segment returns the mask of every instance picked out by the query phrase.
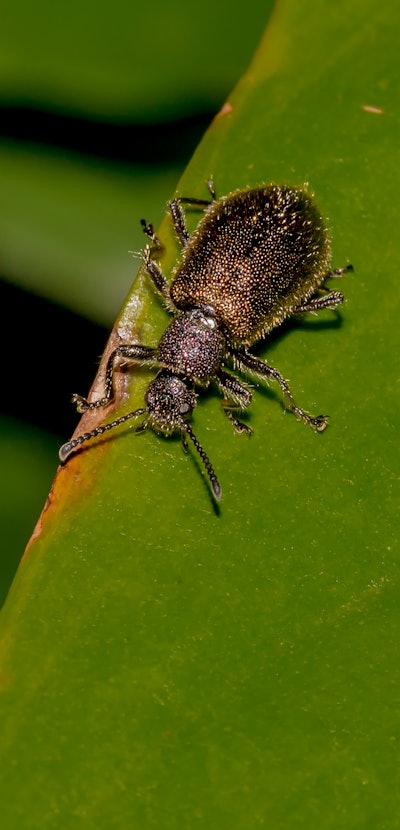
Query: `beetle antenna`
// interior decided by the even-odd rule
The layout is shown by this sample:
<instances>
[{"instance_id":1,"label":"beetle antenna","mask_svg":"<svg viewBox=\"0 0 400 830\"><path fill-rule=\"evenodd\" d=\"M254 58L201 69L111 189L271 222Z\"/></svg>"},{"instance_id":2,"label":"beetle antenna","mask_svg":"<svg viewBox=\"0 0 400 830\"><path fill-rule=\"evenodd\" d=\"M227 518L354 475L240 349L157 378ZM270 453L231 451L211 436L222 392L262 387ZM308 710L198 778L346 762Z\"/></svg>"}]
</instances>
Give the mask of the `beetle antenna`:
<instances>
[{"instance_id":1,"label":"beetle antenna","mask_svg":"<svg viewBox=\"0 0 400 830\"><path fill-rule=\"evenodd\" d=\"M209 477L214 497L218 502L221 498L222 490L212 465L207 455L197 439L188 423L184 422L182 426L184 430L188 435L193 443L204 465Z\"/></svg>"},{"instance_id":2,"label":"beetle antenna","mask_svg":"<svg viewBox=\"0 0 400 830\"><path fill-rule=\"evenodd\" d=\"M130 419L144 414L148 411L146 408L141 408L126 414L111 422L98 427L89 432L83 434L62 445L59 451L59 457L61 462L64 463L68 458L81 444L118 426Z\"/></svg>"}]
</instances>

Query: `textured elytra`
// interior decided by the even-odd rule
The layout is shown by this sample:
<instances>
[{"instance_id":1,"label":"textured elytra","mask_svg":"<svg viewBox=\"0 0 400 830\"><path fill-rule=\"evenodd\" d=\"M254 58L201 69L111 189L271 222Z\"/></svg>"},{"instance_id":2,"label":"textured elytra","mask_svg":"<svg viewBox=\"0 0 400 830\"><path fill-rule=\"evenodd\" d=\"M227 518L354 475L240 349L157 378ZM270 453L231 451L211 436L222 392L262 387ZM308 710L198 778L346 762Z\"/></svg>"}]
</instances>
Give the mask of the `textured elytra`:
<instances>
[{"instance_id":1,"label":"textured elytra","mask_svg":"<svg viewBox=\"0 0 400 830\"><path fill-rule=\"evenodd\" d=\"M326 279L331 253L328 233L313 199L306 190L274 185L236 191L211 203L205 212L191 238L173 275L170 286L170 296L176 308L185 309L207 305L212 307L229 340L236 345L250 345L277 326L302 302L308 299Z\"/></svg>"}]
</instances>

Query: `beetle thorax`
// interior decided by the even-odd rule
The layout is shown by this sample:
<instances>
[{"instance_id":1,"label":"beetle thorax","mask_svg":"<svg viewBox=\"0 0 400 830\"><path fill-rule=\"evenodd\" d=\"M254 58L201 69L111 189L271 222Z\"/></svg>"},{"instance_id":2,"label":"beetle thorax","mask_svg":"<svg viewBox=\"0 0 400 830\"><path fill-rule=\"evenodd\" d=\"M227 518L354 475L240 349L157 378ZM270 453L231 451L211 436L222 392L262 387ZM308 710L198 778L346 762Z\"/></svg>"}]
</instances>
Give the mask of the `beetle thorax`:
<instances>
[{"instance_id":1,"label":"beetle thorax","mask_svg":"<svg viewBox=\"0 0 400 830\"><path fill-rule=\"evenodd\" d=\"M211 307L206 306L202 308L196 308L179 314L171 323L166 330L160 341L157 352L157 358L160 363L177 374L186 376L200 383L206 384L214 377L224 358L227 350L226 340L219 326Z\"/></svg>"}]
</instances>

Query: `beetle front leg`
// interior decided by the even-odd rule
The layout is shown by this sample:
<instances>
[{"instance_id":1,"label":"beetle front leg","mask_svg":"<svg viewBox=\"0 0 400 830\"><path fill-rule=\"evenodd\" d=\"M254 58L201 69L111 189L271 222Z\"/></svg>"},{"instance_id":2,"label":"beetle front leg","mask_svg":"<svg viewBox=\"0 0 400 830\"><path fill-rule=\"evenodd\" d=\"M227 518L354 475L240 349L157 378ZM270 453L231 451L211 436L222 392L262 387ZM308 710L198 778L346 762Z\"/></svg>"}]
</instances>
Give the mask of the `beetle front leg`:
<instances>
[{"instance_id":1,"label":"beetle front leg","mask_svg":"<svg viewBox=\"0 0 400 830\"><path fill-rule=\"evenodd\" d=\"M159 266L152 260L153 250L148 244L143 251L143 259L146 269L152 280L155 287L164 297L168 298L168 283Z\"/></svg>"},{"instance_id":2,"label":"beetle front leg","mask_svg":"<svg viewBox=\"0 0 400 830\"><path fill-rule=\"evenodd\" d=\"M179 198L176 198L171 201L169 205L174 227L176 233L181 244L185 248L189 244L190 236L186 223L184 211L182 205L183 200Z\"/></svg>"},{"instance_id":3,"label":"beetle front leg","mask_svg":"<svg viewBox=\"0 0 400 830\"><path fill-rule=\"evenodd\" d=\"M145 219L141 219L140 223L144 232L146 236L148 236L153 244L155 250L159 251L163 248L162 244L157 235L155 231L152 223L148 222L147 223Z\"/></svg>"},{"instance_id":4,"label":"beetle front leg","mask_svg":"<svg viewBox=\"0 0 400 830\"><path fill-rule=\"evenodd\" d=\"M190 235L186 223L185 213L182 206L185 204L194 207L207 207L211 204L210 200L187 197L177 197L171 201L169 205L175 231L183 247L187 246L190 240ZM212 177L206 182L211 196L211 201L217 200Z\"/></svg>"},{"instance_id":5,"label":"beetle front leg","mask_svg":"<svg viewBox=\"0 0 400 830\"><path fill-rule=\"evenodd\" d=\"M105 395L100 399L90 402L85 398L76 394L72 395L72 400L76 405L78 413L82 413L97 408L106 406L114 397L114 376L116 369L115 364L117 360L140 362L155 362L156 349L150 347L139 345L121 345L114 350L110 355L107 364L105 376Z\"/></svg>"}]
</instances>

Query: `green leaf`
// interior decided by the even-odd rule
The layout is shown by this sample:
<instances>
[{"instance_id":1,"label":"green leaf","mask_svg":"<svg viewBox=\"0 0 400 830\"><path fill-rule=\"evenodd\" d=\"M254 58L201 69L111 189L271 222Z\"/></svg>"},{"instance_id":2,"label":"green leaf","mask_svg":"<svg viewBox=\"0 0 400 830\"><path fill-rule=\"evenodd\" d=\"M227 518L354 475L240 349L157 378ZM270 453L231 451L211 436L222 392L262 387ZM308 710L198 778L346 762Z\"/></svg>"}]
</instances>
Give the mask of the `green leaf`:
<instances>
[{"instance_id":1,"label":"green leaf","mask_svg":"<svg viewBox=\"0 0 400 830\"><path fill-rule=\"evenodd\" d=\"M0 573L0 606L3 604L23 550L30 536L39 512L43 505L43 494L48 492L54 474L55 460L57 449L57 439L53 436L48 436L44 431L4 416L0 416L0 491L2 495L0 510L1 534L0 558L1 562Z\"/></svg>"},{"instance_id":2,"label":"green leaf","mask_svg":"<svg viewBox=\"0 0 400 830\"><path fill-rule=\"evenodd\" d=\"M158 171L134 166L100 163L43 151L32 147L4 144L0 149L0 174L5 198L0 204L0 226L3 232L1 258L3 271L15 284L67 307L91 319L110 326L130 286L137 266L130 252L140 250L143 240L138 217L149 214L158 196L158 219L162 215L165 202L178 174L178 165Z\"/></svg>"},{"instance_id":3,"label":"green leaf","mask_svg":"<svg viewBox=\"0 0 400 830\"><path fill-rule=\"evenodd\" d=\"M217 510L196 457L182 453L179 441L124 429L90 445L59 472L35 536L25 556L2 614L1 656L2 698L3 822L7 828L172 828L343 827L397 828L398 821L399 572L398 567L398 257L396 244L398 144L398 4L282 0L248 71L205 136L177 189L180 194L204 198L206 180L212 173L218 193L263 181L310 184L331 227L334 266L352 262L356 272L341 283L347 301L339 318L328 312L285 329L258 350L288 378L300 406L331 414L331 427L319 436L283 413L277 389L256 389L249 422L255 431L251 439L233 434L219 410L217 395L202 396L193 425L221 480L224 498ZM155 344L169 319L144 279L139 279L118 320L113 337ZM107 418L141 405L150 375L141 369L121 376L118 406ZM159 231L168 248L162 265L166 273L179 253L167 218Z\"/></svg>"},{"instance_id":4,"label":"green leaf","mask_svg":"<svg viewBox=\"0 0 400 830\"><path fill-rule=\"evenodd\" d=\"M26 0L17 4L3 3L0 38L0 95L5 100L46 104L58 110L70 110L117 120L131 114L140 121L155 122L162 116L167 119L217 106L226 91L244 69L272 7L272 0L248 0L245 19L239 8L235 10L230 0L203 0L200 5L183 0L175 0L167 4L161 0L153 0L151 7L131 0L114 0L112 14L107 3L73 0L63 7L62 20L58 8L49 0L41 0L39 7Z\"/></svg>"}]
</instances>

